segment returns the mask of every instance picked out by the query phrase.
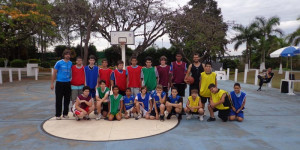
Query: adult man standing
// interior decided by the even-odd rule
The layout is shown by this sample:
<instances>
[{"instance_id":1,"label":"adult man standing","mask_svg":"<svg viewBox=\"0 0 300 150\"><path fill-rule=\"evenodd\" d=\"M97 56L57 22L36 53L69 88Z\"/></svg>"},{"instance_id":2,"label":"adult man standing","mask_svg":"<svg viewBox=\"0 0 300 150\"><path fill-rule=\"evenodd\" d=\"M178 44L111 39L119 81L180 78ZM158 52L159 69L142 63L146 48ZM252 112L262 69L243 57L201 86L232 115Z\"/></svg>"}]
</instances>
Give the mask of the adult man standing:
<instances>
[{"instance_id":1,"label":"adult man standing","mask_svg":"<svg viewBox=\"0 0 300 150\"><path fill-rule=\"evenodd\" d=\"M56 103L55 107L56 109L56 113L55 115L57 120L61 120L62 106L62 100L64 97L64 105L63 116L64 118L68 118L69 107L71 91L71 86L70 82L71 78L71 71L72 63L70 60L70 54L71 54L70 50L66 49L65 51L64 49L63 55L61 55L65 58L56 62L58 63L55 64L50 88L51 88L52 91L54 88L54 80L56 79L55 89L56 99Z\"/></svg>"},{"instance_id":2,"label":"adult man standing","mask_svg":"<svg viewBox=\"0 0 300 150\"><path fill-rule=\"evenodd\" d=\"M188 95L191 95L191 90L193 89L197 89L199 93L200 88L199 90L199 84L202 71L203 73L204 71L204 65L199 61L200 59L200 57L198 53L195 53L193 56L193 61L194 61L193 63L189 65L185 78L185 82L187 83L188 82L187 78L191 75L194 79L194 83L192 84L190 84L189 92L190 94Z\"/></svg>"},{"instance_id":3,"label":"adult man standing","mask_svg":"<svg viewBox=\"0 0 300 150\"><path fill-rule=\"evenodd\" d=\"M187 71L187 65L186 63L182 61L182 54L178 52L176 55L176 61L172 62L170 68L170 72L172 75L172 82L173 86L177 88L178 90L178 95L184 97L185 95L185 91L186 85L184 81L185 76Z\"/></svg>"}]
</instances>

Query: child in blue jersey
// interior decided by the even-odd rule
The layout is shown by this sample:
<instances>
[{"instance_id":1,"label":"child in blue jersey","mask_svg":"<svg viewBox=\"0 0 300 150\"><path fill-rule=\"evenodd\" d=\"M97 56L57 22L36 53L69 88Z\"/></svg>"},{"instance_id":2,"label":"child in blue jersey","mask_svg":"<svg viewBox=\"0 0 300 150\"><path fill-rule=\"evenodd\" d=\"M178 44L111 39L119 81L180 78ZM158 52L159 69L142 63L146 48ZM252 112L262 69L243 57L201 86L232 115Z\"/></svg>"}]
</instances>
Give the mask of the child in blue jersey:
<instances>
[{"instance_id":1,"label":"child in blue jersey","mask_svg":"<svg viewBox=\"0 0 300 150\"><path fill-rule=\"evenodd\" d=\"M157 85L156 90L152 92L151 96L153 101L153 108L150 114L150 119L152 120L156 119L156 120L160 119L160 121L164 121L165 102L166 98L166 94L167 93L163 92L163 88L162 85Z\"/></svg>"},{"instance_id":2,"label":"child in blue jersey","mask_svg":"<svg viewBox=\"0 0 300 150\"><path fill-rule=\"evenodd\" d=\"M134 102L138 113L138 115L135 119L137 120L141 118L142 117L146 118L147 119L151 118L150 117L150 112L152 109L152 103L151 99L152 99L150 94L148 93L147 92L147 88L148 87L145 86L141 87L141 92L136 95L135 100Z\"/></svg>"},{"instance_id":3,"label":"child in blue jersey","mask_svg":"<svg viewBox=\"0 0 300 150\"><path fill-rule=\"evenodd\" d=\"M168 113L167 118L168 119L170 119L172 115L177 114L178 114L178 120L181 120L182 118L182 114L181 114L183 106L183 101L182 97L178 95L178 91L176 87L172 87L174 88L171 88L171 94L168 98L167 96L166 107L166 109Z\"/></svg>"},{"instance_id":4,"label":"child in blue jersey","mask_svg":"<svg viewBox=\"0 0 300 150\"><path fill-rule=\"evenodd\" d=\"M124 108L125 106L124 111L125 109L125 119L130 119L128 118L133 117L133 114L137 112L135 107L134 106L134 102L135 98L131 93L131 88L127 88L125 93L127 94L123 97Z\"/></svg>"},{"instance_id":5,"label":"child in blue jersey","mask_svg":"<svg viewBox=\"0 0 300 150\"><path fill-rule=\"evenodd\" d=\"M94 105L95 107L96 105L96 97L95 99L96 90L98 83L98 67L94 65L95 63L95 58L96 60L95 56L91 55L89 57L89 65L84 67L85 77L86 81L85 79L86 86L89 86L90 88L90 93L89 97L90 95L94 100ZM94 113L97 114L96 106L95 109Z\"/></svg>"},{"instance_id":6,"label":"child in blue jersey","mask_svg":"<svg viewBox=\"0 0 300 150\"><path fill-rule=\"evenodd\" d=\"M239 83L235 83L234 86L234 91L230 92L230 96L233 104L233 106L231 110L230 109L229 120L233 121L236 120L240 122L242 122L244 118L244 114L243 112L246 101L246 93L242 92L241 91L241 87Z\"/></svg>"}]
</instances>

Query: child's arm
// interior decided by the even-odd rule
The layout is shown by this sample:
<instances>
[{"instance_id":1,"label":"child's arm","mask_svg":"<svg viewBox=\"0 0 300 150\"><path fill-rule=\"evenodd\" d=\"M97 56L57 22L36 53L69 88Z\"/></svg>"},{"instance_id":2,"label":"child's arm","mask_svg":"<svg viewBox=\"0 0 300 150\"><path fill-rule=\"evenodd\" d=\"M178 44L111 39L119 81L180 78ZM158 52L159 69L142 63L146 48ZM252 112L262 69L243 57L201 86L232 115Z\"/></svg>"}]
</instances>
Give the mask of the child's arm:
<instances>
[{"instance_id":1,"label":"child's arm","mask_svg":"<svg viewBox=\"0 0 300 150\"><path fill-rule=\"evenodd\" d=\"M150 112L151 112L151 111L153 108L153 101L152 103L153 99L150 99L149 101L150 105L150 109L146 111Z\"/></svg>"},{"instance_id":2,"label":"child's arm","mask_svg":"<svg viewBox=\"0 0 300 150\"><path fill-rule=\"evenodd\" d=\"M107 92L103 98L102 97L103 102L106 102L107 102L107 99L109 95ZM106 100L106 101L105 101L105 100Z\"/></svg>"},{"instance_id":3,"label":"child's arm","mask_svg":"<svg viewBox=\"0 0 300 150\"><path fill-rule=\"evenodd\" d=\"M201 88L201 85L202 77L200 75L199 84L199 92Z\"/></svg>"},{"instance_id":4,"label":"child's arm","mask_svg":"<svg viewBox=\"0 0 300 150\"><path fill-rule=\"evenodd\" d=\"M75 107L76 109L82 112L85 112L85 110L79 107L80 103L81 103L78 97L76 98Z\"/></svg>"},{"instance_id":5,"label":"child's arm","mask_svg":"<svg viewBox=\"0 0 300 150\"><path fill-rule=\"evenodd\" d=\"M210 101L209 105L213 108L215 107L211 106L214 104L211 96L210 97L209 101Z\"/></svg>"},{"instance_id":6,"label":"child's arm","mask_svg":"<svg viewBox=\"0 0 300 150\"><path fill-rule=\"evenodd\" d=\"M121 105L119 113L122 114L123 106L123 100L120 101L120 107ZM124 105L124 107L125 107L125 106ZM124 108L124 110L125 110L125 109Z\"/></svg>"},{"instance_id":7,"label":"child's arm","mask_svg":"<svg viewBox=\"0 0 300 150\"><path fill-rule=\"evenodd\" d=\"M110 100L108 103L108 112L107 117L109 117L110 113Z\"/></svg>"},{"instance_id":8,"label":"child's arm","mask_svg":"<svg viewBox=\"0 0 300 150\"><path fill-rule=\"evenodd\" d=\"M232 104L231 108L235 113L236 111L236 109ZM229 99L231 99L231 95L229 93L228 95Z\"/></svg>"},{"instance_id":9,"label":"child's arm","mask_svg":"<svg viewBox=\"0 0 300 150\"><path fill-rule=\"evenodd\" d=\"M114 85L114 80L110 80L111 84L111 87L115 86Z\"/></svg>"},{"instance_id":10,"label":"child's arm","mask_svg":"<svg viewBox=\"0 0 300 150\"><path fill-rule=\"evenodd\" d=\"M94 99L92 97L91 100L88 102L85 101L85 102L90 108L93 104Z\"/></svg>"},{"instance_id":11,"label":"child's arm","mask_svg":"<svg viewBox=\"0 0 300 150\"><path fill-rule=\"evenodd\" d=\"M214 107L220 104L222 104L226 101L225 100L226 93L224 93L221 98L219 102L215 103L214 102L212 106Z\"/></svg>"},{"instance_id":12,"label":"child's arm","mask_svg":"<svg viewBox=\"0 0 300 150\"><path fill-rule=\"evenodd\" d=\"M189 101L187 101L186 106L187 108L191 110L191 107L189 105Z\"/></svg>"},{"instance_id":13,"label":"child's arm","mask_svg":"<svg viewBox=\"0 0 300 150\"><path fill-rule=\"evenodd\" d=\"M244 107L246 102L246 96L242 104L242 105L237 111L238 114Z\"/></svg>"},{"instance_id":14,"label":"child's arm","mask_svg":"<svg viewBox=\"0 0 300 150\"><path fill-rule=\"evenodd\" d=\"M217 88L217 78L215 78L215 85Z\"/></svg>"},{"instance_id":15,"label":"child's arm","mask_svg":"<svg viewBox=\"0 0 300 150\"><path fill-rule=\"evenodd\" d=\"M187 78L189 77L187 76L191 76L190 75L192 64L190 64L188 68L187 72L185 76L184 81L186 84L188 82Z\"/></svg>"},{"instance_id":16,"label":"child's arm","mask_svg":"<svg viewBox=\"0 0 300 150\"><path fill-rule=\"evenodd\" d=\"M165 104L166 100L164 99L166 99L166 95L164 95L163 99L160 94L159 99L159 100L161 104Z\"/></svg>"}]
</instances>

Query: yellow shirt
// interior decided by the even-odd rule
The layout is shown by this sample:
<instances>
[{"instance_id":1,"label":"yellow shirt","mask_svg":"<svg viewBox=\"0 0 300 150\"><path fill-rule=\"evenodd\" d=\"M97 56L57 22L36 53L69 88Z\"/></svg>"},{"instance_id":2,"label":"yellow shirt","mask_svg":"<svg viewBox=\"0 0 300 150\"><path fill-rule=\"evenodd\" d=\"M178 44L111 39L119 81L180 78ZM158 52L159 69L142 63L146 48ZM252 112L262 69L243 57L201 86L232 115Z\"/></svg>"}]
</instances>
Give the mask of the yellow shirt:
<instances>
[{"instance_id":1,"label":"yellow shirt","mask_svg":"<svg viewBox=\"0 0 300 150\"><path fill-rule=\"evenodd\" d=\"M194 101L191 95L190 97L189 95L188 99L190 108L191 107L195 107L199 106L200 97L198 95ZM197 109L193 109L195 110L190 110L193 112L197 112Z\"/></svg>"},{"instance_id":2,"label":"yellow shirt","mask_svg":"<svg viewBox=\"0 0 300 150\"><path fill-rule=\"evenodd\" d=\"M209 89L208 88L209 85L213 83L213 84L217 84L215 83L216 79L216 73L214 72L210 73L212 74L207 74L204 72L202 72L201 75L201 81L200 96L205 97L210 97L211 93Z\"/></svg>"},{"instance_id":3,"label":"yellow shirt","mask_svg":"<svg viewBox=\"0 0 300 150\"><path fill-rule=\"evenodd\" d=\"M226 93L226 94L228 93L224 90L220 89L219 90L218 92L214 94L215 93L211 93L211 95L213 103L218 103L220 100L223 94ZM228 107L226 107L222 104L220 104L214 107L220 110L226 110L230 108Z\"/></svg>"}]
</instances>

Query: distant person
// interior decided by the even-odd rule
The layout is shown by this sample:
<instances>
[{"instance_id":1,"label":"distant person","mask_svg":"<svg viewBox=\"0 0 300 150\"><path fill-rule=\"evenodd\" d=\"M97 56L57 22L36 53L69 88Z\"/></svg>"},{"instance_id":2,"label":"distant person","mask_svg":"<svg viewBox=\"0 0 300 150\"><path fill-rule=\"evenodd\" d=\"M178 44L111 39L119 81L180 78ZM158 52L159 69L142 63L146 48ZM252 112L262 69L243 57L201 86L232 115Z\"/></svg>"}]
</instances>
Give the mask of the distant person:
<instances>
[{"instance_id":1,"label":"distant person","mask_svg":"<svg viewBox=\"0 0 300 150\"><path fill-rule=\"evenodd\" d=\"M110 101L108 101L110 89L107 86L106 88L106 84L105 80L100 80L99 85L99 87L97 87L96 94L96 110L97 108L98 116L97 115L96 120L100 120L102 117L103 116L105 118L109 116L107 116L109 108L108 107L108 102Z\"/></svg>"},{"instance_id":2,"label":"distant person","mask_svg":"<svg viewBox=\"0 0 300 150\"><path fill-rule=\"evenodd\" d=\"M112 86L113 94L109 96L109 109L108 120L111 121L116 120L120 121L122 118L122 111L123 101L123 97L120 93L119 95L119 89L117 85Z\"/></svg>"},{"instance_id":3,"label":"distant person","mask_svg":"<svg viewBox=\"0 0 300 150\"><path fill-rule=\"evenodd\" d=\"M182 53L178 52L176 55L176 61L172 62L170 68L170 72L172 75L172 85L178 89L178 95L184 97L185 95L185 91L186 85L184 81L185 76L187 71L187 65L186 63L182 61L182 57L183 57Z\"/></svg>"},{"instance_id":4,"label":"distant person","mask_svg":"<svg viewBox=\"0 0 300 150\"><path fill-rule=\"evenodd\" d=\"M160 65L156 66L159 78L158 77L159 81L158 84L162 85L163 86L163 90L166 94L168 97L168 92L171 86L172 81L171 83L170 72L170 66L166 64L167 62L167 58L165 56L161 56L160 59Z\"/></svg>"},{"instance_id":5,"label":"distant person","mask_svg":"<svg viewBox=\"0 0 300 150\"><path fill-rule=\"evenodd\" d=\"M227 92L224 90L220 89L219 90L215 84L211 84L208 86L208 90L209 88L211 92L210 102L208 106L208 111L209 109L210 116L207 121L209 122L217 120L216 119L214 115L214 112L218 111L218 117L224 122L226 122L228 119L231 107L232 107L232 103L229 97Z\"/></svg>"},{"instance_id":6,"label":"distant person","mask_svg":"<svg viewBox=\"0 0 300 150\"><path fill-rule=\"evenodd\" d=\"M127 86L126 79L127 81L126 76L126 72L123 68L124 64L125 63L121 60L120 59L117 63L117 67L111 74L110 81L111 79L111 84L112 86L117 85L119 89L119 94L122 94L120 95L125 96L125 92L127 87L125 86Z\"/></svg>"},{"instance_id":7,"label":"distant person","mask_svg":"<svg viewBox=\"0 0 300 150\"><path fill-rule=\"evenodd\" d=\"M56 113L55 115L57 120L61 120L62 108L62 102L64 97L64 105L63 114L63 118L69 118L68 116L70 99L71 95L71 82L70 84L71 76L71 72L72 62L70 61L71 51L67 49L63 51L62 57L63 55L64 59L57 61L54 67L54 69L51 82L51 86L50 87L52 91L54 88L54 82L56 78L55 91L56 99L55 110L56 108Z\"/></svg>"},{"instance_id":8,"label":"distant person","mask_svg":"<svg viewBox=\"0 0 300 150\"><path fill-rule=\"evenodd\" d=\"M239 83L235 83L234 86L234 91L230 92L230 96L233 104L232 110L231 108L229 119L232 121L236 120L240 122L242 122L244 118L244 114L243 111L245 106L246 100L246 93L242 92L241 91L241 87Z\"/></svg>"},{"instance_id":9,"label":"distant person","mask_svg":"<svg viewBox=\"0 0 300 150\"><path fill-rule=\"evenodd\" d=\"M262 88L263 83L269 83L273 77L274 75L273 71L272 73L272 68L268 68L267 71L262 71L264 72L260 75L258 75L259 80L260 79L259 83L259 87L257 91L261 91L261 86Z\"/></svg>"},{"instance_id":10,"label":"distant person","mask_svg":"<svg viewBox=\"0 0 300 150\"><path fill-rule=\"evenodd\" d=\"M177 114L178 114L178 120L181 120L182 118L182 109L183 101L182 97L178 95L178 93L177 88L173 87L171 89L171 94L168 98L167 96L166 107L166 109L168 113L167 118L168 119L170 119L172 115Z\"/></svg>"},{"instance_id":11,"label":"distant person","mask_svg":"<svg viewBox=\"0 0 300 150\"><path fill-rule=\"evenodd\" d=\"M151 91L155 90L156 86L157 86L158 74L156 67L153 67L152 64L152 57L149 56L145 58L145 67L142 68L141 78L144 82L145 87L146 86L148 91L153 92Z\"/></svg>"},{"instance_id":12,"label":"distant person","mask_svg":"<svg viewBox=\"0 0 300 150\"><path fill-rule=\"evenodd\" d=\"M95 96L96 92L96 89L98 85L98 81L99 71L97 66L95 66L95 63L96 59L94 55L90 55L89 58L89 65L87 66L85 66L84 70L85 72L86 86L89 86L90 88L90 93L89 97L90 95L94 100L94 106L96 106L96 100ZM97 115L98 113L96 109L93 113Z\"/></svg>"},{"instance_id":13,"label":"distant person","mask_svg":"<svg viewBox=\"0 0 300 150\"><path fill-rule=\"evenodd\" d=\"M193 56L193 63L189 65L185 78L185 82L189 82L187 80L187 78L190 76L194 78L194 83L192 84L190 84L189 93L191 96L191 90L194 89L198 89L196 90L200 91L199 86L200 79L202 71L203 73L204 71L204 63L203 65L200 61L200 57L198 53L195 53Z\"/></svg>"},{"instance_id":14,"label":"distant person","mask_svg":"<svg viewBox=\"0 0 300 150\"><path fill-rule=\"evenodd\" d=\"M71 71L72 76L71 83L72 94L71 95L72 105L73 105L78 95L82 94L82 88L83 88L85 83L85 79L84 66L82 64L82 59L79 55L76 59L76 65L73 65L71 69L72 73Z\"/></svg>"},{"instance_id":15,"label":"distant person","mask_svg":"<svg viewBox=\"0 0 300 150\"><path fill-rule=\"evenodd\" d=\"M198 90L196 89L192 89L191 94L192 95L188 97L188 100L186 104L185 111L187 115L186 119L188 120L191 119L193 114L195 114L199 115L199 120L202 121L203 121L204 110L203 109L200 97L198 95Z\"/></svg>"},{"instance_id":16,"label":"distant person","mask_svg":"<svg viewBox=\"0 0 300 150\"><path fill-rule=\"evenodd\" d=\"M110 90L111 89L110 78L112 71L109 67L108 69L108 63L107 59L103 59L102 61L102 65L101 69L99 66L99 81L102 80L104 80L106 84L106 88L107 86Z\"/></svg>"},{"instance_id":17,"label":"distant person","mask_svg":"<svg viewBox=\"0 0 300 150\"><path fill-rule=\"evenodd\" d=\"M134 96L136 96L140 91L142 81L141 78L141 71L142 67L138 65L137 64L138 60L137 62L137 58L136 56L132 56L130 60L131 61L131 65L129 67L128 65L126 69L127 81L127 87L131 88L131 91Z\"/></svg>"},{"instance_id":18,"label":"distant person","mask_svg":"<svg viewBox=\"0 0 300 150\"><path fill-rule=\"evenodd\" d=\"M89 97L90 88L88 86L84 86L82 90L83 92L84 93L77 96L76 101L73 107L74 110L73 111L75 115L76 120L78 121L82 119L86 120L90 120L89 114L93 111L94 111L93 100L93 99L90 95Z\"/></svg>"},{"instance_id":19,"label":"distant person","mask_svg":"<svg viewBox=\"0 0 300 150\"><path fill-rule=\"evenodd\" d=\"M200 91L200 96L202 104L202 108L203 108L205 112L205 105L208 100L209 102L209 100L211 96L211 92L207 87L211 84L215 84L217 87L217 81L216 76L217 76L215 72L212 72L211 63L209 62L207 62L205 63L204 72L201 73L199 85Z\"/></svg>"}]
</instances>

